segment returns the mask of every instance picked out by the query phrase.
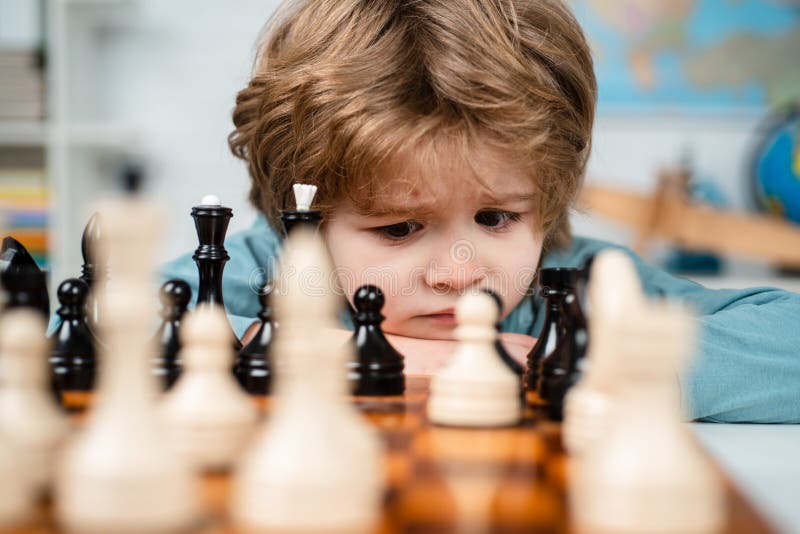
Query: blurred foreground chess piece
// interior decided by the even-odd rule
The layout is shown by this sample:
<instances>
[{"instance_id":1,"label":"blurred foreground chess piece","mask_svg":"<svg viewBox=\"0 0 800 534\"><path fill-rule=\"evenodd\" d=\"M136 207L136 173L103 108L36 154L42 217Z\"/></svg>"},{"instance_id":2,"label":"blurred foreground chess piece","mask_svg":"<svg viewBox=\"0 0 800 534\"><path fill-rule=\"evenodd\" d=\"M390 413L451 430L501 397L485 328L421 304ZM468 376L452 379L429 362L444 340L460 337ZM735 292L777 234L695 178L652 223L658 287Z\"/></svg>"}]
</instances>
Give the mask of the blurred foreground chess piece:
<instances>
[{"instance_id":1,"label":"blurred foreground chess piece","mask_svg":"<svg viewBox=\"0 0 800 534\"><path fill-rule=\"evenodd\" d=\"M255 335L245 347L239 352L234 369L234 373L241 387L251 395L268 395L271 390L271 380L273 372L272 359L272 341L275 333L276 325L272 317L272 309L270 305L270 295L273 286L267 282L260 290L259 297L261 308L258 313L259 327Z\"/></svg>"},{"instance_id":2,"label":"blurred foreground chess piece","mask_svg":"<svg viewBox=\"0 0 800 534\"><path fill-rule=\"evenodd\" d=\"M150 279L157 237L163 226L155 208L143 198L131 197L107 202L101 212L104 225L104 238L101 244L114 266L114 276L101 296L100 331L105 341L99 362L97 395L82 430L64 451L57 481L55 509L56 518L63 529L75 532L100 533L131 533L188 530L195 521L197 509L197 495L191 471L183 461L165 445L164 433L158 422L155 400L158 389L150 365L154 352L150 317L155 306Z\"/></svg>"},{"instance_id":3,"label":"blurred foreground chess piece","mask_svg":"<svg viewBox=\"0 0 800 534\"><path fill-rule=\"evenodd\" d=\"M183 347L180 352L184 370L174 387L164 398L160 407L160 415L170 444L188 463L200 471L219 471L229 469L240 454L254 428L257 417L256 407L230 374L231 341L224 312L217 306L202 305L189 313L182 327L181 338Z\"/></svg>"},{"instance_id":4,"label":"blurred foreground chess piece","mask_svg":"<svg viewBox=\"0 0 800 534\"><path fill-rule=\"evenodd\" d=\"M7 236L3 239L0 251L0 280L7 294L5 305L6 309L22 307L29 307L40 311L45 318L49 320L50 308L46 274L38 266L33 258L22 244L11 236Z\"/></svg>"},{"instance_id":5,"label":"blurred foreground chess piece","mask_svg":"<svg viewBox=\"0 0 800 534\"><path fill-rule=\"evenodd\" d=\"M563 433L565 445L570 454L579 455L591 448L605 429L617 367L614 362L616 357L617 347L620 342L618 325L628 320L643 305L644 297L642 288L632 259L621 250L610 250L599 253L594 260L588 287L588 300L591 311L589 330L591 340L584 366L585 370L578 383L567 395L565 400Z\"/></svg>"},{"instance_id":6,"label":"blurred foreground chess piece","mask_svg":"<svg viewBox=\"0 0 800 534\"><path fill-rule=\"evenodd\" d=\"M500 318L503 311L503 302L501 297L494 291L487 289L483 291L493 298L497 307L497 313L498 319L495 326L498 336L495 343L495 347L502 361L516 374L521 377L524 375L524 367L515 360L511 356L505 348L500 340L499 335L501 331L501 322Z\"/></svg>"},{"instance_id":7,"label":"blurred foreground chess piece","mask_svg":"<svg viewBox=\"0 0 800 534\"><path fill-rule=\"evenodd\" d=\"M11 444L20 451L16 457L22 466L35 491L40 494L50 489L55 468L58 449L67 435L68 427L66 418L55 402L51 393L47 358L49 345L45 336L46 324L37 311L26 309L17 309L6 312L0 320L0 364L3 380L0 390L0 433L8 438Z\"/></svg>"},{"instance_id":8,"label":"blurred foreground chess piece","mask_svg":"<svg viewBox=\"0 0 800 534\"><path fill-rule=\"evenodd\" d=\"M233 488L232 515L243 531L308 532L330 531L351 533L372 532L379 517L383 490L380 443L376 430L368 425L348 399L345 360L354 356L351 344L340 344L332 340L341 302L330 286L331 262L321 238L312 230L301 226L293 230L285 245L278 274L282 291L274 294L273 306L279 326L274 343L276 372L269 418L238 466ZM324 274L319 277L301 276L311 269Z\"/></svg>"},{"instance_id":9,"label":"blurred foreground chess piece","mask_svg":"<svg viewBox=\"0 0 800 534\"><path fill-rule=\"evenodd\" d=\"M601 430L592 444L570 460L570 508L577 532L598 532L619 533L652 532L677 534L718 532L723 525L725 513L722 484L692 437L681 413L680 389L676 375L683 370L694 347L695 321L687 310L666 302L620 299L615 303L625 308L624 314L593 298L594 306L611 311L615 320L600 319L598 312L593 315L606 331L601 347L612 351L604 361L593 360L591 371L604 363L609 381L607 413L602 419ZM607 258L602 252L597 261L597 283L603 285L611 281L605 274ZM607 285L598 296L615 298Z\"/></svg>"},{"instance_id":10,"label":"blurred foreground chess piece","mask_svg":"<svg viewBox=\"0 0 800 534\"><path fill-rule=\"evenodd\" d=\"M504 363L496 349L498 309L495 300L486 293L482 292L477 294L467 294L459 299L456 306L456 318L458 325L455 331L455 336L459 343L452 358L432 377L427 409L429 419L436 424L462 426L501 426L517 424L521 416L520 402L521 384L518 376Z\"/></svg>"},{"instance_id":11,"label":"blurred foreground chess piece","mask_svg":"<svg viewBox=\"0 0 800 534\"><path fill-rule=\"evenodd\" d=\"M667 169L660 172L656 192L650 196L605 186L585 185L581 192L580 203L587 211L631 227L635 233L633 248L639 255L646 256L649 245L655 238L673 242L685 249L739 257L743 259L767 263L775 266L796 269L800 268L800 226L771 216L751 214L719 209L697 203L690 198L686 188L687 178L684 170Z\"/></svg>"},{"instance_id":12,"label":"blurred foreground chess piece","mask_svg":"<svg viewBox=\"0 0 800 534\"><path fill-rule=\"evenodd\" d=\"M352 385L351 390L354 395L373 396L381 396L402 395L405 389L404 358L389 342L382 330L380 324L385 319L381 313L385 300L381 289L372 285L365 285L358 289L353 298L356 312L353 316L354 330L352 341L355 347L356 357L353 361L348 362L349 378Z\"/></svg>"},{"instance_id":13,"label":"blurred foreground chess piece","mask_svg":"<svg viewBox=\"0 0 800 534\"><path fill-rule=\"evenodd\" d=\"M197 265L199 277L199 284L196 305L207 304L220 306L224 311L223 282L223 273L226 263L231 259L224 245L225 239L229 223L233 215L231 208L222 206L219 198L213 195L206 195L198 206L192 208L191 215L194 220L199 244L192 257ZM231 333L232 344L237 351L241 349L241 343L235 335L232 328L228 322Z\"/></svg>"},{"instance_id":14,"label":"blurred foreground chess piece","mask_svg":"<svg viewBox=\"0 0 800 534\"><path fill-rule=\"evenodd\" d=\"M90 290L85 282L77 277L66 280L59 285L57 294L60 306L56 312L61 322L51 336L52 348L50 354L50 364L54 387L63 406L71 410L79 410L88 407L88 396L94 386L96 366L96 340L88 326L85 311L86 300Z\"/></svg>"},{"instance_id":15,"label":"blurred foreground chess piece","mask_svg":"<svg viewBox=\"0 0 800 534\"><path fill-rule=\"evenodd\" d=\"M180 279L172 279L165 282L159 290L159 297L161 304L161 312L162 322L155 335L156 353L153 364L153 372L160 382L162 389L167 390L171 388L180 375L182 366L179 356L181 345L180 330L182 321L192 297L192 291L188 283Z\"/></svg>"}]
</instances>

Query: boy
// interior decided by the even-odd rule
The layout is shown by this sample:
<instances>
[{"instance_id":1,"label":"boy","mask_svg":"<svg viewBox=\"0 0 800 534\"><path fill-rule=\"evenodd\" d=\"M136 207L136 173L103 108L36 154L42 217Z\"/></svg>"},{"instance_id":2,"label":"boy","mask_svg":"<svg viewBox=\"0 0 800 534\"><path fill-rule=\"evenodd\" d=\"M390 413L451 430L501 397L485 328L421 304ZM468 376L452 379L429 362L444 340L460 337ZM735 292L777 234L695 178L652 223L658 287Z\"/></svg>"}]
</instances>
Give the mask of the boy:
<instances>
[{"instance_id":1,"label":"boy","mask_svg":"<svg viewBox=\"0 0 800 534\"><path fill-rule=\"evenodd\" d=\"M232 259L225 272L225 298L238 336L252 324L259 305L250 277L272 261L281 245L279 211L291 207L291 185L297 181L318 185L315 207L325 215L322 229L342 287L350 299L359 284L379 282L386 296L384 329L404 355L408 372L432 372L452 351L453 308L459 295L470 289L491 288L503 297L503 341L516 358L523 358L541 328L544 314L540 298L527 296L539 267L576 266L609 244L570 236L567 213L580 187L590 150L596 87L589 50L579 25L561 0L303 0L285 3L268 27L260 46L251 82L238 95L233 116L235 128L228 141L234 154L247 162L252 180L250 199L263 215L252 228L226 241ZM689 281L674 278L634 258L647 293L683 300L696 309L701 325L698 359L682 386L693 417L716 421L800 422L800 333L789 324L800 310L800 296L773 289L711 291ZM197 283L194 265L187 255L169 265L164 274Z\"/></svg>"}]
</instances>

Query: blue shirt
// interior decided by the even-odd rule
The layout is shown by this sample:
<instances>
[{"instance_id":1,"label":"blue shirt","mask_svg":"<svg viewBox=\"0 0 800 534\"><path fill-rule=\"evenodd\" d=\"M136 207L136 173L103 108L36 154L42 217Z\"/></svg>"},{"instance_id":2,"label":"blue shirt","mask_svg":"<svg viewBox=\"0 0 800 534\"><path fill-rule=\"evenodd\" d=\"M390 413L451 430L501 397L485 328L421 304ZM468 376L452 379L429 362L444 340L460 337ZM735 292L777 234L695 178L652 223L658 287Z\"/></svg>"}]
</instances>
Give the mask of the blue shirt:
<instances>
[{"instance_id":1,"label":"blue shirt","mask_svg":"<svg viewBox=\"0 0 800 534\"><path fill-rule=\"evenodd\" d=\"M762 287L739 290L712 290L694 282L671 275L647 263L628 249L597 240L575 237L568 249L551 251L542 259L542 267L580 267L588 257L610 247L622 249L633 259L645 291L648 295L680 300L694 309L700 323L700 333L693 365L681 382L683 397L692 418L724 422L800 423L800 295L779 289ZM227 237L225 244L231 258L224 271L223 284L224 301L233 328L239 337L255 320L260 307L257 295L259 283L273 274L281 238L260 215L251 227ZM539 295L524 299L502 322L503 331L538 336L544 320L544 303ZM198 288L198 272L189 253L162 266L162 278L182 278L190 284L195 295Z\"/></svg>"}]
</instances>

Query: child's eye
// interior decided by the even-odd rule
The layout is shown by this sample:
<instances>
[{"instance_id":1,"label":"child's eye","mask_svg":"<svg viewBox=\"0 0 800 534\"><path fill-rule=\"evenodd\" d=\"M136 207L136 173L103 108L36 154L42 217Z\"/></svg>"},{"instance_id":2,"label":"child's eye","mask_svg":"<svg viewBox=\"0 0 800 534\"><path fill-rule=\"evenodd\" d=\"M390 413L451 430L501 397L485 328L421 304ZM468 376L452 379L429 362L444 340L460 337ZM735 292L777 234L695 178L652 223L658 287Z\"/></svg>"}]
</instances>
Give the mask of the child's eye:
<instances>
[{"instance_id":1,"label":"child's eye","mask_svg":"<svg viewBox=\"0 0 800 534\"><path fill-rule=\"evenodd\" d=\"M380 227L373 230L386 239L398 241L406 238L422 228L422 224L417 221L412 220Z\"/></svg>"},{"instance_id":2,"label":"child's eye","mask_svg":"<svg viewBox=\"0 0 800 534\"><path fill-rule=\"evenodd\" d=\"M484 210L477 213L474 218L476 223L489 228L494 228L496 229L503 228L511 222L515 222L521 220L521 214L513 212L501 210Z\"/></svg>"}]
</instances>

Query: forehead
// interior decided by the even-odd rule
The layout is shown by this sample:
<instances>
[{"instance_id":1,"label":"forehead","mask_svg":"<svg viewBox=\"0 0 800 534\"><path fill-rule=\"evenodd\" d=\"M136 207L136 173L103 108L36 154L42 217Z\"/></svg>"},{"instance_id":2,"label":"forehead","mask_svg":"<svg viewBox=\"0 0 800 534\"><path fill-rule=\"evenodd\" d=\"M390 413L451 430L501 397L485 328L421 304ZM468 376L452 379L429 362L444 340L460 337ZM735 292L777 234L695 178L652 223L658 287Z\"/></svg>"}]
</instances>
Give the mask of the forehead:
<instances>
[{"instance_id":1,"label":"forehead","mask_svg":"<svg viewBox=\"0 0 800 534\"><path fill-rule=\"evenodd\" d=\"M430 142L412 150L403 151L394 156L381 170L371 195L356 200L355 205L358 211L373 214L388 214L405 211L412 207L416 211L438 211L457 202L476 203L495 203L533 196L534 186L531 178L522 166L515 164L514 158L486 144L466 147L450 141Z\"/></svg>"}]
</instances>

